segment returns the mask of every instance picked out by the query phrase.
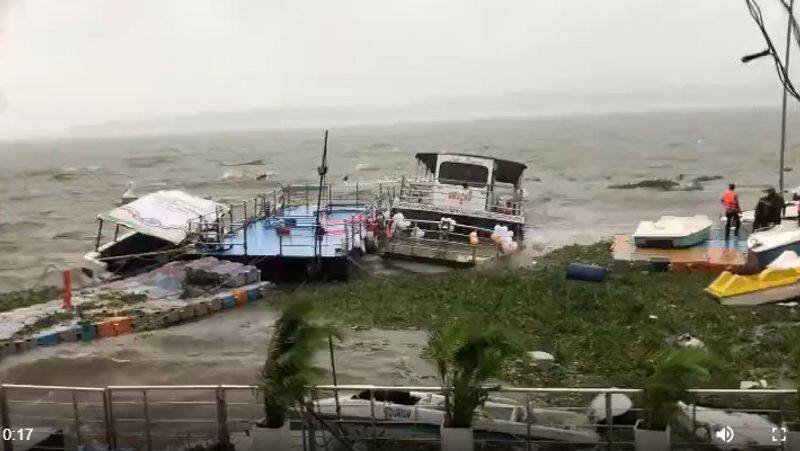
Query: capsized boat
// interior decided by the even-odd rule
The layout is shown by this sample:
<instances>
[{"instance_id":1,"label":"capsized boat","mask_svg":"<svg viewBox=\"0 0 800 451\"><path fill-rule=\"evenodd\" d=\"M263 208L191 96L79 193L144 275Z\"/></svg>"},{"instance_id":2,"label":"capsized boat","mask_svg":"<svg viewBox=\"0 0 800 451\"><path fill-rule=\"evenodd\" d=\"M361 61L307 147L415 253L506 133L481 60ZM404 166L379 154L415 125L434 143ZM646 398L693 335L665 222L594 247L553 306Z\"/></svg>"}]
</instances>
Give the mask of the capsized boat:
<instances>
[{"instance_id":1,"label":"capsized boat","mask_svg":"<svg viewBox=\"0 0 800 451\"><path fill-rule=\"evenodd\" d=\"M787 251L800 252L800 229L795 222L787 221L773 227L752 233L748 238L747 242L748 254L748 264L752 267L759 269L765 268L782 254Z\"/></svg>"},{"instance_id":2,"label":"capsized boat","mask_svg":"<svg viewBox=\"0 0 800 451\"><path fill-rule=\"evenodd\" d=\"M641 221L633 235L635 246L640 247L669 248L681 248L690 247L705 241L709 238L712 222L706 215L698 215L690 217L662 216L658 221Z\"/></svg>"},{"instance_id":3,"label":"capsized boat","mask_svg":"<svg viewBox=\"0 0 800 451\"><path fill-rule=\"evenodd\" d=\"M136 271L144 267L165 263L178 254L182 253L194 237L191 232L190 224L198 218L213 214L228 208L214 201L194 196L179 190L159 191L142 196L123 205L98 215L98 232L94 250L87 253L84 257L91 271L104 270L122 274ZM114 225L113 237L103 244L103 225L108 222Z\"/></svg>"},{"instance_id":4,"label":"capsized boat","mask_svg":"<svg viewBox=\"0 0 800 451\"><path fill-rule=\"evenodd\" d=\"M525 194L521 186L522 175L527 166L521 163L484 156L445 152L441 153L417 153L419 166L415 180L402 179L399 194L388 215L385 237L380 246L384 257L413 259L460 265L474 265L520 250L523 244L526 215L524 208Z\"/></svg>"},{"instance_id":5,"label":"capsized boat","mask_svg":"<svg viewBox=\"0 0 800 451\"><path fill-rule=\"evenodd\" d=\"M380 428L382 438L407 438L412 434L421 434L432 437L437 436L444 419L444 396L432 393L401 390L366 390L355 394L321 399L314 401L315 412L323 419L341 419L340 425L352 425L351 431L357 434L368 427ZM514 400L496 397L492 397L479 409L473 427L475 433L501 437L520 437L557 442L592 445L600 441L588 416L579 413L550 409L531 409L532 418L528 419L525 407Z\"/></svg>"}]
</instances>

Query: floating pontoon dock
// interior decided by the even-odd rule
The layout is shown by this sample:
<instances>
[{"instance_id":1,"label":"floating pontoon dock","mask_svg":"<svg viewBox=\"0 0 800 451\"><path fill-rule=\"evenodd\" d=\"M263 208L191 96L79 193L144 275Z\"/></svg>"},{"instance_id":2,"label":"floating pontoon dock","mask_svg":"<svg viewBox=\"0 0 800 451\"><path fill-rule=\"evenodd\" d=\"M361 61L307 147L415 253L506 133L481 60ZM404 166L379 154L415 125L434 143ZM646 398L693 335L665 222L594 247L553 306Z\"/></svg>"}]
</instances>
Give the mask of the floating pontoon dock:
<instances>
[{"instance_id":1,"label":"floating pontoon dock","mask_svg":"<svg viewBox=\"0 0 800 451\"><path fill-rule=\"evenodd\" d=\"M366 222L377 214L382 203L389 198L382 184L373 184L370 189L361 184L337 186L324 185L321 195L318 187L307 185L295 185L282 187L271 193L257 196L252 200L243 202L238 212L234 213L233 206L210 217L203 218L197 223L198 235L204 238L197 246L197 253L254 265L261 269L263 280L279 280L305 277L312 271L331 278L348 276L351 256L362 251L368 238ZM318 200L323 208L317 209Z\"/></svg>"}]
</instances>

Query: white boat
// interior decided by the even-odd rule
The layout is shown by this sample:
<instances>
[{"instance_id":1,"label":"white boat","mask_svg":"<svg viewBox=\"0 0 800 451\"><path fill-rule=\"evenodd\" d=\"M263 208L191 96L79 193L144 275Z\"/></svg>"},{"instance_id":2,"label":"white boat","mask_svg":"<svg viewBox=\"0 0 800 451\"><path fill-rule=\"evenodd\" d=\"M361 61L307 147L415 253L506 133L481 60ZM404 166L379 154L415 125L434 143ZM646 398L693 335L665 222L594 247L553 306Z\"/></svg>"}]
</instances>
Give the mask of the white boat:
<instances>
[{"instance_id":1,"label":"white boat","mask_svg":"<svg viewBox=\"0 0 800 451\"><path fill-rule=\"evenodd\" d=\"M98 215L98 232L94 250L87 253L84 257L88 264L85 271L111 271L118 273L128 271L135 271L141 267L157 263L164 264L188 242L192 231L192 222L218 211L224 211L227 207L213 201L190 195L182 191L170 190L147 194L118 207ZM108 242L102 243L104 222L114 224L113 237Z\"/></svg>"},{"instance_id":2,"label":"white boat","mask_svg":"<svg viewBox=\"0 0 800 451\"><path fill-rule=\"evenodd\" d=\"M690 217L662 216L658 221L641 221L633 235L635 246L640 247L669 248L681 248L694 246L707 240L713 223L706 215L697 215Z\"/></svg>"},{"instance_id":3,"label":"white boat","mask_svg":"<svg viewBox=\"0 0 800 451\"><path fill-rule=\"evenodd\" d=\"M521 163L484 156L455 153L418 153L416 157L419 163L418 174L413 181L403 178L399 194L388 216L391 224L386 230L386 238L380 247L384 256L463 265L474 265L522 249L526 216L524 208L525 194L521 186L522 175L527 166Z\"/></svg>"},{"instance_id":4,"label":"white boat","mask_svg":"<svg viewBox=\"0 0 800 451\"><path fill-rule=\"evenodd\" d=\"M734 412L718 409L692 405L679 402L680 420L683 425L694 432L697 437L710 443L720 449L782 449L777 425L762 415L740 412ZM732 433L727 441L724 439L726 426Z\"/></svg>"},{"instance_id":5,"label":"white boat","mask_svg":"<svg viewBox=\"0 0 800 451\"><path fill-rule=\"evenodd\" d=\"M792 221L786 221L774 227L754 232L748 237L747 243L749 264L759 270L766 267L787 251L800 252L800 229L796 223Z\"/></svg>"},{"instance_id":6,"label":"white boat","mask_svg":"<svg viewBox=\"0 0 800 451\"><path fill-rule=\"evenodd\" d=\"M376 428L380 431L369 430L370 433L378 432L382 438L404 439L414 435L422 435L430 438L437 437L444 418L444 396L432 393L398 390L366 390L356 394L320 399L314 402L316 413L323 419L342 419L339 423L354 435L365 434L365 428ZM501 438L526 438L563 443L593 445L599 443L599 437L589 419L588 415L551 409L531 409L532 418L528 419L525 407L510 399L491 397L477 412L477 417L473 424L473 429L477 435Z\"/></svg>"}]
</instances>

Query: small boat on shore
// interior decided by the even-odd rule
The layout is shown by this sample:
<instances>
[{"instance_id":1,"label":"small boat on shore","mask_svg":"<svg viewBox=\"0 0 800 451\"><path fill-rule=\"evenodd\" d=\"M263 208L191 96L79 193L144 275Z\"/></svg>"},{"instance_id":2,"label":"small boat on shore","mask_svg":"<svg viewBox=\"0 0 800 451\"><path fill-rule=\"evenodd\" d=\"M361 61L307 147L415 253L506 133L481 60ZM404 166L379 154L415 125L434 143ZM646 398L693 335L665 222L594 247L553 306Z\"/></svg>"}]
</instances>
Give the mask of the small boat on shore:
<instances>
[{"instance_id":1,"label":"small boat on shore","mask_svg":"<svg viewBox=\"0 0 800 451\"><path fill-rule=\"evenodd\" d=\"M800 297L800 268L776 268L768 268L756 275L737 275L727 271L723 272L704 290L723 305L738 306L752 306L783 301L794 298Z\"/></svg>"},{"instance_id":2,"label":"small boat on shore","mask_svg":"<svg viewBox=\"0 0 800 451\"><path fill-rule=\"evenodd\" d=\"M662 216L658 221L641 221L633 235L635 247L670 248L684 248L693 246L708 240L713 223L706 215L698 215L690 217Z\"/></svg>"},{"instance_id":3,"label":"small boat on shore","mask_svg":"<svg viewBox=\"0 0 800 451\"><path fill-rule=\"evenodd\" d=\"M384 257L409 259L456 265L472 266L520 250L523 246L526 215L524 208L525 194L521 186L522 175L527 166L521 163L484 156L445 152L441 153L419 153L415 156L419 163L418 174L414 181L402 178L399 195L392 206L380 248Z\"/></svg>"},{"instance_id":4,"label":"small boat on shore","mask_svg":"<svg viewBox=\"0 0 800 451\"><path fill-rule=\"evenodd\" d=\"M748 265L757 270L765 268L782 254L787 251L792 251L800 254L800 229L796 223L792 221L786 221L774 227L754 232L750 235L747 241L748 255Z\"/></svg>"},{"instance_id":5,"label":"small boat on shore","mask_svg":"<svg viewBox=\"0 0 800 451\"><path fill-rule=\"evenodd\" d=\"M363 434L366 427L379 428L383 438L406 438L415 434L437 438L444 419L444 396L439 394L400 390L367 390L351 395L340 395L338 399L334 397L319 399L314 402L315 411L322 419L335 420L353 435ZM511 399L492 397L479 409L473 427L475 434L498 438L525 438L564 443L591 445L598 443L599 437L587 415L550 409L531 409L531 419L527 418L527 412L524 406Z\"/></svg>"},{"instance_id":6,"label":"small boat on shore","mask_svg":"<svg viewBox=\"0 0 800 451\"><path fill-rule=\"evenodd\" d=\"M686 428L694 432L695 436L711 444L718 449L732 450L745 449L790 449L783 447L780 438L780 429L765 416L752 413L729 411L678 402L679 420ZM732 433L729 440L723 441L716 434L728 427Z\"/></svg>"}]
</instances>

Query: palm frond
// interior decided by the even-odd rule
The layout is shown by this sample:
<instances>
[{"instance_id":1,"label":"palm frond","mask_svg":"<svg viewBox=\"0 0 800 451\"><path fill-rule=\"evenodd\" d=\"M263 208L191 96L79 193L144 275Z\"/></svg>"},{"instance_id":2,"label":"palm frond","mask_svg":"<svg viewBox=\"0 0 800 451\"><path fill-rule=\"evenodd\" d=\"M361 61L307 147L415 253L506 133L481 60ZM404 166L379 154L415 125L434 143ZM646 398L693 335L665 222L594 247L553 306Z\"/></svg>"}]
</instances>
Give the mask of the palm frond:
<instances>
[{"instance_id":1,"label":"palm frond","mask_svg":"<svg viewBox=\"0 0 800 451\"><path fill-rule=\"evenodd\" d=\"M507 358L518 351L503 329L493 325L488 326L483 322L473 319L455 319L448 322L430 334L429 351L437 366L445 396L445 426L470 428L476 408L484 404L489 394L486 384L501 373L503 365Z\"/></svg>"},{"instance_id":2,"label":"palm frond","mask_svg":"<svg viewBox=\"0 0 800 451\"><path fill-rule=\"evenodd\" d=\"M304 403L314 379L320 375L321 371L312 365L314 353L323 346L329 338L341 339L340 333L330 325L316 324L311 320L312 304L304 299L284 304L280 317L275 324L275 329L267 350L267 358L261 372L261 386L264 398L265 414L265 421L268 427L281 427L285 422L289 411L293 406Z\"/></svg>"},{"instance_id":3,"label":"palm frond","mask_svg":"<svg viewBox=\"0 0 800 451\"><path fill-rule=\"evenodd\" d=\"M669 351L660 361L652 374L645 383L644 388L645 403L650 413L649 422L650 429L665 429L676 410L678 401L692 402L694 398L688 390L703 382L710 380L711 374L710 368L717 366L716 360L709 352L700 349L682 348Z\"/></svg>"}]
</instances>

